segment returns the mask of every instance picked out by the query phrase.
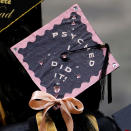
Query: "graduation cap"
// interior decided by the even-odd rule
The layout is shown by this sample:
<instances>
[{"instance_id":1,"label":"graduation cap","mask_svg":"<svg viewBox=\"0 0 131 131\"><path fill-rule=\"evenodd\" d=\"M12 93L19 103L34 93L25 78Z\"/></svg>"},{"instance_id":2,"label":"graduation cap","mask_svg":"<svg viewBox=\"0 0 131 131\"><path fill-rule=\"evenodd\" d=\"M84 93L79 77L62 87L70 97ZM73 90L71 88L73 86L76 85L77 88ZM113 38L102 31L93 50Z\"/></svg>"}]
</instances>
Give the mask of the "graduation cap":
<instances>
[{"instance_id":1,"label":"graduation cap","mask_svg":"<svg viewBox=\"0 0 131 131\"><path fill-rule=\"evenodd\" d=\"M12 47L11 49L15 55L24 67L34 82L39 88L41 90L51 94L57 98L70 97L74 97L78 95L105 76L109 74L113 71L119 67L119 65L115 59L109 51L109 48L108 44L104 44L97 35L90 24L78 5L76 4L70 8L66 11L50 22L46 25L36 31L29 36Z\"/></svg>"},{"instance_id":2,"label":"graduation cap","mask_svg":"<svg viewBox=\"0 0 131 131\"><path fill-rule=\"evenodd\" d=\"M117 112L112 115L118 125L121 129L123 131L131 131L131 104L126 107Z\"/></svg>"},{"instance_id":3,"label":"graduation cap","mask_svg":"<svg viewBox=\"0 0 131 131\"><path fill-rule=\"evenodd\" d=\"M23 16L35 7L43 1L44 0L27 0L29 1L25 0L0 0L0 32L1 32L5 29L7 28L20 18Z\"/></svg>"},{"instance_id":4,"label":"graduation cap","mask_svg":"<svg viewBox=\"0 0 131 131\"><path fill-rule=\"evenodd\" d=\"M109 45L102 42L95 32L90 24L77 4L75 4L70 8L59 16L29 36L12 47L10 48L24 67L34 82L40 89L41 91L34 92L30 101L29 104L31 108L37 110L44 109L43 114L43 119L40 131L45 131L45 115L50 108L56 104L56 109L60 108L62 115L67 127L67 131L73 131L73 121L70 113L74 114L78 114L82 112L84 108L82 103L78 99L74 98L92 85L106 76L119 67L119 65L115 59L110 52ZM111 87L109 92L110 97L109 102L111 102ZM109 79L109 88L111 85L111 79Z\"/></svg>"}]
</instances>

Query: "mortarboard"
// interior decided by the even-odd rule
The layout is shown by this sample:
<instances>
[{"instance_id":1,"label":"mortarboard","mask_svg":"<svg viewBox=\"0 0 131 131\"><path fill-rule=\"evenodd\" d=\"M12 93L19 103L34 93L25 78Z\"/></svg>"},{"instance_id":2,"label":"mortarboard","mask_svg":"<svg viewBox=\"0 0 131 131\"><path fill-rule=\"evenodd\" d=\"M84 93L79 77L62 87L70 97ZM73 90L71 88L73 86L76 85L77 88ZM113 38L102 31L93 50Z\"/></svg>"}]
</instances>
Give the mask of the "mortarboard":
<instances>
[{"instance_id":1,"label":"mortarboard","mask_svg":"<svg viewBox=\"0 0 131 131\"><path fill-rule=\"evenodd\" d=\"M55 103L54 102L61 104L61 108L62 115L66 123L68 131L73 131L73 124L72 119L69 113L74 113L79 114L83 109L82 103L74 98L95 83L119 67L119 65L115 59L110 52L109 45L102 42L93 29L89 22L84 15L79 6L76 4L70 8L59 16L57 17L46 25L36 31L29 36L12 47L11 48L12 51L24 67L34 82L39 88L43 92L35 92L29 104L34 109L41 109L45 108L43 117L48 109L52 107ZM45 130L42 127L40 131ZM39 99L43 101L36 101Z\"/></svg>"},{"instance_id":2,"label":"mortarboard","mask_svg":"<svg viewBox=\"0 0 131 131\"><path fill-rule=\"evenodd\" d=\"M107 49L103 43L97 35L77 4L74 5L62 14L56 18L46 25L39 29L35 32L29 36L12 47L11 49L28 73L37 86L42 90L47 92L55 96L61 97L70 97L68 96L74 97L79 94L99 80L102 70ZM120 66L110 52L106 74L110 73Z\"/></svg>"}]
</instances>

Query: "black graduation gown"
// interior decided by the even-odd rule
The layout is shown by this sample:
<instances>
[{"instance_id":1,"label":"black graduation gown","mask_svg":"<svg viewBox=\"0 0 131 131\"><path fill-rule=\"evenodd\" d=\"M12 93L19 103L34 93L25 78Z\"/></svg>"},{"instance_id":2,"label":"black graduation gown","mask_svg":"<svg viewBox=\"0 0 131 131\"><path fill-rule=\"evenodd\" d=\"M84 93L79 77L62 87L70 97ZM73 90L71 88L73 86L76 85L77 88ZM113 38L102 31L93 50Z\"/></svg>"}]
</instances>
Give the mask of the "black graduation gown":
<instances>
[{"instance_id":1,"label":"black graduation gown","mask_svg":"<svg viewBox=\"0 0 131 131\"><path fill-rule=\"evenodd\" d=\"M2 32L0 34L0 100L5 111L7 124L9 124L23 121L32 116L34 111L29 108L28 106L28 102L33 91L37 90L36 86L32 81L16 58L10 50L11 45L12 46L32 33L42 26L41 17L41 4L33 9L28 13L8 28Z\"/></svg>"}]
</instances>

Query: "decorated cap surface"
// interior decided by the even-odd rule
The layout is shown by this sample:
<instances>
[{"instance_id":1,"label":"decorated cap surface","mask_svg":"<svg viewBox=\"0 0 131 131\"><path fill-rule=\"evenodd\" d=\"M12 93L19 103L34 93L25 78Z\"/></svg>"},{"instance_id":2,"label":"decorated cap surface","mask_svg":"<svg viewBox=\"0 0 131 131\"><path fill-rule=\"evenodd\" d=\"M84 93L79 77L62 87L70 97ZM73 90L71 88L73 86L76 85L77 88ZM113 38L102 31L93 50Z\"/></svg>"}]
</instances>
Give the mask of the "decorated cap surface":
<instances>
[{"instance_id":1,"label":"decorated cap surface","mask_svg":"<svg viewBox=\"0 0 131 131\"><path fill-rule=\"evenodd\" d=\"M14 54L18 59L30 76L34 82L39 88L41 90L60 98L67 97L74 97L81 93L99 80L102 77L100 77L106 53L106 48L90 48L99 45L103 45L103 43L100 39L95 32L87 19L84 15L79 6L76 4L70 8L66 11L44 26L29 36L12 47L10 48ZM110 73L120 66L110 52L106 74Z\"/></svg>"}]
</instances>

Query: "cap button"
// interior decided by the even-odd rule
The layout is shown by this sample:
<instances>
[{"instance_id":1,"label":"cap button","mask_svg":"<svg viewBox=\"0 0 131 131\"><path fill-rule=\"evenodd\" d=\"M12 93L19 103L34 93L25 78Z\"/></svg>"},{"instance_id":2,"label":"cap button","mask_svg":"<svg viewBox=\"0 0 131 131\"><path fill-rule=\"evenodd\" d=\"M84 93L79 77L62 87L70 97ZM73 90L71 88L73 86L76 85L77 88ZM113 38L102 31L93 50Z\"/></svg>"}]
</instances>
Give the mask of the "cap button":
<instances>
[{"instance_id":1,"label":"cap button","mask_svg":"<svg viewBox=\"0 0 131 131\"><path fill-rule=\"evenodd\" d=\"M64 61L68 61L69 60L67 52L65 52L61 54L61 59Z\"/></svg>"}]
</instances>

